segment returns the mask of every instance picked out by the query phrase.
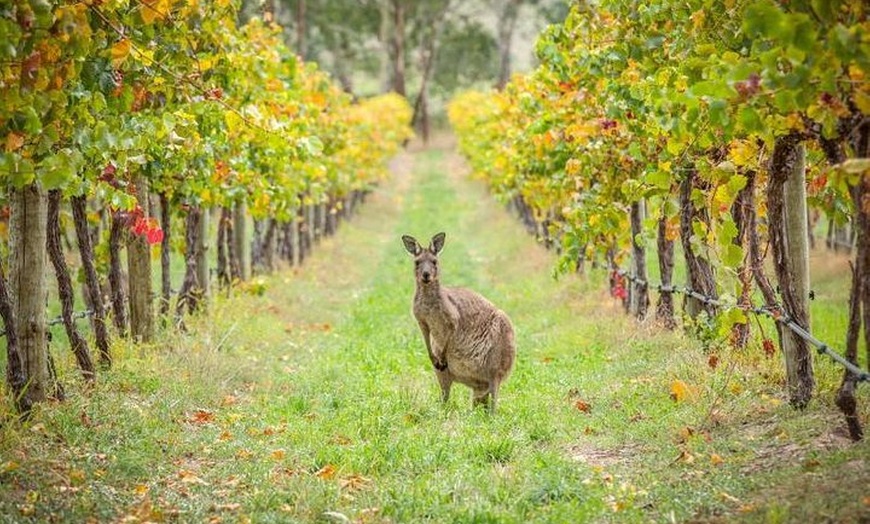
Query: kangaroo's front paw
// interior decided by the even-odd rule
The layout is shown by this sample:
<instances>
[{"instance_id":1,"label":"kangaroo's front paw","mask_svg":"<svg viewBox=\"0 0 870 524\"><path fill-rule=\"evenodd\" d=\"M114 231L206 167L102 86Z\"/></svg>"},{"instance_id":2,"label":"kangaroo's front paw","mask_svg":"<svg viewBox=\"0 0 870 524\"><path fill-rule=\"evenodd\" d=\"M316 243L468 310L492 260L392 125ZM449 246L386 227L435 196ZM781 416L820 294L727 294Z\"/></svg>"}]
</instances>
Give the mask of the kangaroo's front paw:
<instances>
[{"instance_id":1,"label":"kangaroo's front paw","mask_svg":"<svg viewBox=\"0 0 870 524\"><path fill-rule=\"evenodd\" d=\"M445 360L436 359L433 363L434 366L437 370L442 371L446 370L448 366L447 361Z\"/></svg>"}]
</instances>

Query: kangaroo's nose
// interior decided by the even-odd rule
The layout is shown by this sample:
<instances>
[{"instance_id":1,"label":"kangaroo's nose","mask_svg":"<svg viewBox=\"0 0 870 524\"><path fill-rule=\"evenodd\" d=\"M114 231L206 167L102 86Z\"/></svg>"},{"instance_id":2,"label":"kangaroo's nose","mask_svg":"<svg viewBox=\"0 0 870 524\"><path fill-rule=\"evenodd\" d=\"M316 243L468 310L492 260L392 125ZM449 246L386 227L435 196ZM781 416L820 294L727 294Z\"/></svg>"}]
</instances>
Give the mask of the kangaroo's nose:
<instances>
[{"instance_id":1,"label":"kangaroo's nose","mask_svg":"<svg viewBox=\"0 0 870 524\"><path fill-rule=\"evenodd\" d=\"M431 273L427 271L423 271L425 272L422 272L422 276L423 280L428 282L431 278Z\"/></svg>"}]
</instances>

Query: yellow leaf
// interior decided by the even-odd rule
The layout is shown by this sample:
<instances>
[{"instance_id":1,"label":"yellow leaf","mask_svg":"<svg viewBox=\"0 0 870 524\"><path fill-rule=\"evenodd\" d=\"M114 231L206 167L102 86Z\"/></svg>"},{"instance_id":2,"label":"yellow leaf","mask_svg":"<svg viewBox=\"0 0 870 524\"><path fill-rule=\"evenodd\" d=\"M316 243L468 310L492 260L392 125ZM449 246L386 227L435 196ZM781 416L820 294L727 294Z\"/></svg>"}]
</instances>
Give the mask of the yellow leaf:
<instances>
[{"instance_id":1,"label":"yellow leaf","mask_svg":"<svg viewBox=\"0 0 870 524\"><path fill-rule=\"evenodd\" d=\"M114 44L111 48L110 53L113 66L117 67L123 63L126 58L130 53L132 46L130 40L125 37Z\"/></svg>"},{"instance_id":2,"label":"yellow leaf","mask_svg":"<svg viewBox=\"0 0 870 524\"><path fill-rule=\"evenodd\" d=\"M715 466L718 466L724 463L724 459L719 455L715 453L712 453L710 457L711 464Z\"/></svg>"},{"instance_id":3,"label":"yellow leaf","mask_svg":"<svg viewBox=\"0 0 870 524\"><path fill-rule=\"evenodd\" d=\"M679 402L687 399L690 393L689 386L684 382L678 379L671 382L670 389L670 395L673 401Z\"/></svg>"},{"instance_id":4,"label":"yellow leaf","mask_svg":"<svg viewBox=\"0 0 870 524\"><path fill-rule=\"evenodd\" d=\"M754 165L758 157L758 147L756 141L752 140L735 140L731 145L729 156L730 159L736 167L742 167Z\"/></svg>"},{"instance_id":5,"label":"yellow leaf","mask_svg":"<svg viewBox=\"0 0 870 524\"><path fill-rule=\"evenodd\" d=\"M171 6L171 0L142 0L140 13L143 21L147 24L151 24L157 20L163 20L170 14Z\"/></svg>"},{"instance_id":6,"label":"yellow leaf","mask_svg":"<svg viewBox=\"0 0 870 524\"><path fill-rule=\"evenodd\" d=\"M335 476L336 468L332 464L328 464L322 468L315 473L316 476L322 479L329 479Z\"/></svg>"},{"instance_id":7,"label":"yellow leaf","mask_svg":"<svg viewBox=\"0 0 870 524\"><path fill-rule=\"evenodd\" d=\"M272 451L270 455L272 459L279 461L284 459L286 455L286 454L285 450L281 449L277 449L277 450Z\"/></svg>"}]
</instances>

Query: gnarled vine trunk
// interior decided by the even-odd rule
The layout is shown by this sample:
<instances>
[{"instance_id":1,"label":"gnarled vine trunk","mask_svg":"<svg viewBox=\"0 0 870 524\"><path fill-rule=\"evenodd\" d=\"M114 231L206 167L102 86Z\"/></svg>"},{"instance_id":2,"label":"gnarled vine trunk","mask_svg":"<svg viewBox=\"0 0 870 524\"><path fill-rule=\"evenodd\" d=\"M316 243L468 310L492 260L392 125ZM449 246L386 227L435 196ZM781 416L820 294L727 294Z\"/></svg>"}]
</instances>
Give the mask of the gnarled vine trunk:
<instances>
[{"instance_id":1,"label":"gnarled vine trunk","mask_svg":"<svg viewBox=\"0 0 870 524\"><path fill-rule=\"evenodd\" d=\"M709 225L710 219L706 210L696 208L692 200L692 190L701 183L696 170L692 166L681 183L680 192L680 226L681 240L686 264L689 288L702 295L713 299L718 298L713 270L707 258L701 253L697 253L695 247L691 241L694 231L694 223L699 222ZM711 317L716 315L716 308L693 297L687 295L684 306L689 315L693 318L697 317L702 311L706 311Z\"/></svg>"},{"instance_id":2,"label":"gnarled vine trunk","mask_svg":"<svg viewBox=\"0 0 870 524\"><path fill-rule=\"evenodd\" d=\"M61 192L57 189L49 191L48 202L46 236L46 246L48 254L55 271L58 290L58 296L61 303L63 325L70 343L70 347L75 357L84 379L90 382L95 381L95 370L87 342L78 331L74 317L74 303L75 295L68 267L64 256L60 230L59 215L61 200Z\"/></svg>"},{"instance_id":3,"label":"gnarled vine trunk","mask_svg":"<svg viewBox=\"0 0 870 524\"><path fill-rule=\"evenodd\" d=\"M71 197L70 201L79 251L84 271L89 305L92 311L93 326L95 338L95 343L99 353L101 365L107 367L111 366L111 356L109 346L108 330L106 324L106 310L95 265L93 246L87 220L86 206L87 202L85 195Z\"/></svg>"},{"instance_id":4,"label":"gnarled vine trunk","mask_svg":"<svg viewBox=\"0 0 870 524\"><path fill-rule=\"evenodd\" d=\"M121 212L113 212L111 221L109 241L109 282L114 324L120 337L127 337L126 293L122 274L120 252L126 232L128 220Z\"/></svg>"}]
</instances>

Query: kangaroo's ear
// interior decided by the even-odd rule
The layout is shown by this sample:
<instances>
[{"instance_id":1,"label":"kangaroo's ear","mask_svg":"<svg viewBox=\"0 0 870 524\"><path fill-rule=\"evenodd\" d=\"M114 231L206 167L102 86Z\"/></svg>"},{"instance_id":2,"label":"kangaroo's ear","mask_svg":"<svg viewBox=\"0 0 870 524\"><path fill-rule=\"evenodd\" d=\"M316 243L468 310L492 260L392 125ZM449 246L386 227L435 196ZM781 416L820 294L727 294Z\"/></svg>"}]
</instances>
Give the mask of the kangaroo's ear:
<instances>
[{"instance_id":1,"label":"kangaroo's ear","mask_svg":"<svg viewBox=\"0 0 870 524\"><path fill-rule=\"evenodd\" d=\"M446 234L443 232L441 232L435 235L434 235L431 241L430 248L434 255L438 255L442 250L444 246L445 238Z\"/></svg>"},{"instance_id":2,"label":"kangaroo's ear","mask_svg":"<svg viewBox=\"0 0 870 524\"><path fill-rule=\"evenodd\" d=\"M403 235L402 238L405 248L409 253L415 256L419 254L422 250L421 246L417 240L409 235Z\"/></svg>"}]
</instances>

